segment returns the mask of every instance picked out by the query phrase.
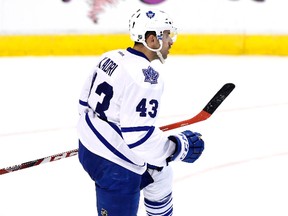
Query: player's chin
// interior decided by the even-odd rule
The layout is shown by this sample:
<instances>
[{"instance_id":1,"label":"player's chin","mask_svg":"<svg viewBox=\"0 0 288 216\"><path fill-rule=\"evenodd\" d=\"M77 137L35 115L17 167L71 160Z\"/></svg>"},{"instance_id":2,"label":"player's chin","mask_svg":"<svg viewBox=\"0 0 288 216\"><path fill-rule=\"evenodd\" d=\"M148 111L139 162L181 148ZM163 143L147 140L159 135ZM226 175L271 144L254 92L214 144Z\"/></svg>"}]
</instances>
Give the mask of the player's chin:
<instances>
[{"instance_id":1,"label":"player's chin","mask_svg":"<svg viewBox=\"0 0 288 216\"><path fill-rule=\"evenodd\" d=\"M163 54L163 58L166 59L168 56L170 52L168 50L167 52Z\"/></svg>"},{"instance_id":2,"label":"player's chin","mask_svg":"<svg viewBox=\"0 0 288 216\"><path fill-rule=\"evenodd\" d=\"M165 49L167 50L162 50L161 53L163 58L166 59L168 57L169 53L169 49Z\"/></svg>"},{"instance_id":3,"label":"player's chin","mask_svg":"<svg viewBox=\"0 0 288 216\"><path fill-rule=\"evenodd\" d=\"M169 55L162 53L161 54L163 58L163 59L167 59L167 56Z\"/></svg>"}]
</instances>

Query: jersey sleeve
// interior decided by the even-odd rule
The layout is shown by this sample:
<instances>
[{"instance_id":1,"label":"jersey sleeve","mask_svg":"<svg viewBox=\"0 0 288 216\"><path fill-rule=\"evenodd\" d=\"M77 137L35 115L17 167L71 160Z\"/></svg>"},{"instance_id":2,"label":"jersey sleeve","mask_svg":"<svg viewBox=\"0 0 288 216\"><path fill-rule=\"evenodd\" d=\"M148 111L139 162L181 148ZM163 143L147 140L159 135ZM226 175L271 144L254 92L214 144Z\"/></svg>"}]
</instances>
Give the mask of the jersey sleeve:
<instances>
[{"instance_id":1,"label":"jersey sleeve","mask_svg":"<svg viewBox=\"0 0 288 216\"><path fill-rule=\"evenodd\" d=\"M78 107L78 111L80 115L83 114L88 107L88 98L90 94L91 88L93 83L93 79L95 76L95 71L94 73L90 73L92 74L86 79L85 83L82 88L82 90L80 94Z\"/></svg>"}]
</instances>

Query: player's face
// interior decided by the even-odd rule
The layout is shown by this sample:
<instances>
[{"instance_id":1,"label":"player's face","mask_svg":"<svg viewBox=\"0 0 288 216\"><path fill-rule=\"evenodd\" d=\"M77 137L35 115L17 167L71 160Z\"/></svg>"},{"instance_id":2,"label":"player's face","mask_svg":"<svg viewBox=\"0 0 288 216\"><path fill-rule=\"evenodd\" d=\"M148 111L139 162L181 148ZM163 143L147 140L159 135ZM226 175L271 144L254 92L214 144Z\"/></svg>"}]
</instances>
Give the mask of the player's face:
<instances>
[{"instance_id":1,"label":"player's face","mask_svg":"<svg viewBox=\"0 0 288 216\"><path fill-rule=\"evenodd\" d=\"M160 51L164 59L166 59L169 53L169 50L173 44L173 41L171 37L170 32L169 30L165 30L163 33L162 43L163 41L163 43L161 51Z\"/></svg>"}]
</instances>

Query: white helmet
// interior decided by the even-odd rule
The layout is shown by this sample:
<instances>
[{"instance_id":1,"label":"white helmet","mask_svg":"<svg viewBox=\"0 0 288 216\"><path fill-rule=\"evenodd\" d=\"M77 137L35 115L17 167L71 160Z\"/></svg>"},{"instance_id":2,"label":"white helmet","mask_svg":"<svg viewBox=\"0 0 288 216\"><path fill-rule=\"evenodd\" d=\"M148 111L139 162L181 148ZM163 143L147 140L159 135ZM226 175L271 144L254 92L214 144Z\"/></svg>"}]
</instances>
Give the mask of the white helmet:
<instances>
[{"instance_id":1,"label":"white helmet","mask_svg":"<svg viewBox=\"0 0 288 216\"><path fill-rule=\"evenodd\" d=\"M146 9L148 10L139 9L137 12L132 15L129 21L129 30L132 41L139 42L143 44L151 51L155 51L159 57L162 63L164 63L164 60L160 52L162 48L162 44L163 32L166 30L170 30L170 36L174 43L175 42L177 37L177 29L173 26L173 22L169 16L164 12L160 10L154 9ZM154 31L158 40L160 43L160 47L157 49L152 49L146 44L145 39L145 34L149 31Z\"/></svg>"},{"instance_id":2,"label":"white helmet","mask_svg":"<svg viewBox=\"0 0 288 216\"><path fill-rule=\"evenodd\" d=\"M143 43L141 42L145 42L145 33L148 31L155 31L156 35L158 39L162 39L164 29L165 30L170 30L172 34L173 33L175 34L177 29L173 26L173 22L169 16L164 12L156 9L144 10L139 9L137 12L132 15L129 21L129 26L130 36L133 41ZM171 39L175 39L177 38L173 38Z\"/></svg>"}]
</instances>

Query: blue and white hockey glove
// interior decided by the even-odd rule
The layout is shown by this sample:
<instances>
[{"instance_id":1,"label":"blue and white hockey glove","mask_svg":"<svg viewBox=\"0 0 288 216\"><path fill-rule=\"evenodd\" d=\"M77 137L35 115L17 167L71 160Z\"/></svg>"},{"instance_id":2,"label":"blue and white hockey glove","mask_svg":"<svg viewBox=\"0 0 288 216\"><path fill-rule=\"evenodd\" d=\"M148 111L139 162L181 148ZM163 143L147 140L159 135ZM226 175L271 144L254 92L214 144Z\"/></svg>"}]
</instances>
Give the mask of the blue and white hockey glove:
<instances>
[{"instance_id":1,"label":"blue and white hockey glove","mask_svg":"<svg viewBox=\"0 0 288 216\"><path fill-rule=\"evenodd\" d=\"M203 150L204 150L204 142L201 138L201 134L187 130L175 135L169 136L168 139L176 143L176 147L175 151L167 160L168 162L173 161L180 161L180 160L188 163L192 163L198 159L201 155Z\"/></svg>"}]
</instances>

